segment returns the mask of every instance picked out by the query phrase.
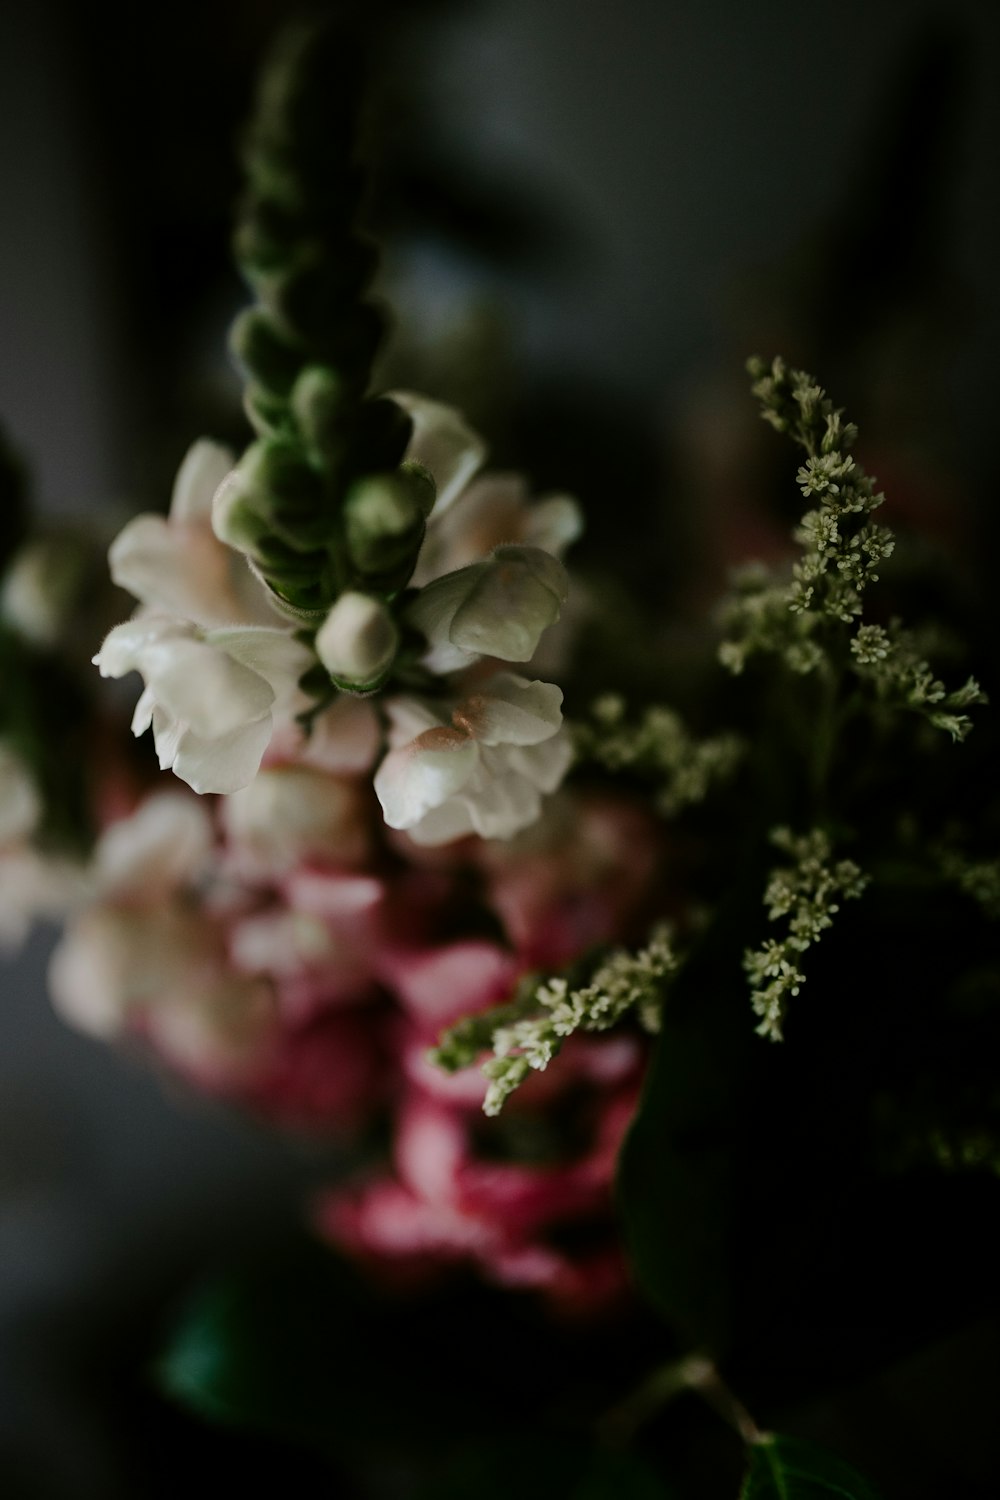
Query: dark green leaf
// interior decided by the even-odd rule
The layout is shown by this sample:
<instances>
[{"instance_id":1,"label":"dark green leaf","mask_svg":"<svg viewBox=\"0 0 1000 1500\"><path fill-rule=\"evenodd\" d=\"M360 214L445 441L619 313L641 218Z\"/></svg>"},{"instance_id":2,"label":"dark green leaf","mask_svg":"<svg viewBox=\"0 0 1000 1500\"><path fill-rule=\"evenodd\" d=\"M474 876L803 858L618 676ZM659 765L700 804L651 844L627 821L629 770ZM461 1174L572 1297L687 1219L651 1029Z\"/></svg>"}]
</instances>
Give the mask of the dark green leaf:
<instances>
[{"instance_id":1,"label":"dark green leaf","mask_svg":"<svg viewBox=\"0 0 1000 1500\"><path fill-rule=\"evenodd\" d=\"M740 1500L879 1500L878 1493L866 1479L840 1458L806 1442L778 1435L770 1436L752 1448L749 1467L740 1495Z\"/></svg>"}]
</instances>

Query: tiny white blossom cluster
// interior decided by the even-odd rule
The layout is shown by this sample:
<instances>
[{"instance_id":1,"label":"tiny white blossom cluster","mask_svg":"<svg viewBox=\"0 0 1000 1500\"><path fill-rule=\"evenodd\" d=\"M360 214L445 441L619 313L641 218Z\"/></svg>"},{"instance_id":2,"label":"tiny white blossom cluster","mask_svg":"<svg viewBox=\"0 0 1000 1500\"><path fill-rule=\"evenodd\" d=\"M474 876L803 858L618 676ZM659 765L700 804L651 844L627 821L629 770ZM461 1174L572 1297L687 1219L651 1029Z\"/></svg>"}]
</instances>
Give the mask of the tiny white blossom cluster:
<instances>
[{"instance_id":1,"label":"tiny white blossom cluster","mask_svg":"<svg viewBox=\"0 0 1000 1500\"><path fill-rule=\"evenodd\" d=\"M384 696L390 746L374 780L387 823L423 844L440 843L471 833L505 839L538 817L541 797L558 787L573 757L562 723L560 688L506 671L486 672L485 662L528 663L568 595L568 578L558 555L580 531L579 512L569 497L556 496L531 507L520 482L508 475L477 477L486 448L452 409L407 392L392 394L414 424L404 464L428 476L434 495L414 578L420 581L397 615L376 595L346 589L312 633L266 584L244 554L231 520L241 481L231 453L208 442L196 443L180 468L168 518L142 514L127 525L110 548L111 576L141 602L134 617L111 631L94 660L104 676L119 677L137 669L146 683L132 722L136 736L152 728L159 761L198 792L233 793L252 783L275 737L286 738L311 705L302 681L321 663L338 689L363 694L382 686L396 657L403 629L426 644L415 663L431 691Z\"/></svg>"},{"instance_id":2,"label":"tiny white blossom cluster","mask_svg":"<svg viewBox=\"0 0 1000 1500\"><path fill-rule=\"evenodd\" d=\"M702 802L714 785L731 777L745 750L738 736L728 733L698 741L689 731L678 713L662 706L647 707L637 725L627 722L625 701L618 694L605 694L591 705L591 721L573 725L573 735L578 758L598 764L613 772L630 771L656 781L655 804L658 813L670 818L689 806Z\"/></svg>"},{"instance_id":3,"label":"tiny white blossom cluster","mask_svg":"<svg viewBox=\"0 0 1000 1500\"><path fill-rule=\"evenodd\" d=\"M481 1067L489 1083L482 1108L489 1117L499 1113L507 1099L533 1071L543 1071L575 1032L604 1032L633 1012L647 1031L658 1030L665 983L679 966L666 925L660 923L651 933L647 944L635 952L618 948L595 966L588 983L574 986L564 975L526 980L510 1003L467 1018L445 1033L430 1060L450 1072L472 1065L485 1049L494 1053Z\"/></svg>"},{"instance_id":4,"label":"tiny white blossom cluster","mask_svg":"<svg viewBox=\"0 0 1000 1500\"><path fill-rule=\"evenodd\" d=\"M783 1040L783 1026L789 999L797 995L806 978L797 965L800 957L829 929L843 899L858 899L869 881L854 862L845 859L831 865L831 847L827 834L818 829L797 837L786 828L778 828L771 833L771 842L795 862L774 870L769 879L764 898L770 921L789 918L787 932L782 939L767 939L759 949L745 952L743 966L752 988L753 1011L761 1018L757 1033L774 1041Z\"/></svg>"},{"instance_id":5,"label":"tiny white blossom cluster","mask_svg":"<svg viewBox=\"0 0 1000 1500\"><path fill-rule=\"evenodd\" d=\"M879 565L891 556L895 545L892 531L868 519L885 498L849 451L858 433L809 376L777 359L769 366L756 359L749 363L763 418L801 447L808 456L796 475L804 499L819 502L802 517L793 537L804 551L784 577L760 565L744 567L734 580L734 590L720 612L724 638L719 648L719 662L735 675L742 673L749 659L758 654L779 654L791 670L803 675L841 663L874 688L881 701L922 714L933 726L961 741L973 723L963 709L988 701L974 678L950 693L915 649L913 639L895 621L890 627L861 623L864 590L879 579Z\"/></svg>"}]
</instances>

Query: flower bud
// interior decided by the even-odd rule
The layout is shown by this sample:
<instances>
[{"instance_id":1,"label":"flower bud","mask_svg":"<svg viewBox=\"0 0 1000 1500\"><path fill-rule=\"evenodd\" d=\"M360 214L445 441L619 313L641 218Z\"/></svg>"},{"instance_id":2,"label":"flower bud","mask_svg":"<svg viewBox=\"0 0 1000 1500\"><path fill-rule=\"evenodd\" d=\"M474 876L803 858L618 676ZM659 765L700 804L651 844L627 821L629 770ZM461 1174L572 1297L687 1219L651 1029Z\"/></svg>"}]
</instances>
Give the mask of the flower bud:
<instances>
[{"instance_id":1,"label":"flower bud","mask_svg":"<svg viewBox=\"0 0 1000 1500\"><path fill-rule=\"evenodd\" d=\"M368 690L376 686L392 664L398 644L398 631L390 612L381 600L358 592L348 592L341 595L330 611L316 638L315 647L320 659L337 684L349 690Z\"/></svg>"},{"instance_id":2,"label":"flower bud","mask_svg":"<svg viewBox=\"0 0 1000 1500\"><path fill-rule=\"evenodd\" d=\"M426 482L417 471L397 472L365 478L352 488L344 507L345 536L351 561L363 576L374 578L399 570L411 571L418 553L424 530L424 510L421 501L426 491Z\"/></svg>"}]
</instances>

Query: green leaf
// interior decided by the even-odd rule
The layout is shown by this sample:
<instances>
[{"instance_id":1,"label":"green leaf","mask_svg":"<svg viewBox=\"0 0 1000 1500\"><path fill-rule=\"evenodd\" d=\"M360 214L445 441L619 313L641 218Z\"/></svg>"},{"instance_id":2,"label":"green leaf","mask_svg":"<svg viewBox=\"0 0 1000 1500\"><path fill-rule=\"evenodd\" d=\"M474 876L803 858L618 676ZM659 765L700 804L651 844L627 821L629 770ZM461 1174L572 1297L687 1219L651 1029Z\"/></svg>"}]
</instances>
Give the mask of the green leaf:
<instances>
[{"instance_id":1,"label":"green leaf","mask_svg":"<svg viewBox=\"0 0 1000 1500\"><path fill-rule=\"evenodd\" d=\"M751 1449L750 1464L740 1495L740 1500L880 1500L878 1493L866 1479L840 1458L808 1443L783 1436L773 1435L765 1438Z\"/></svg>"}]
</instances>

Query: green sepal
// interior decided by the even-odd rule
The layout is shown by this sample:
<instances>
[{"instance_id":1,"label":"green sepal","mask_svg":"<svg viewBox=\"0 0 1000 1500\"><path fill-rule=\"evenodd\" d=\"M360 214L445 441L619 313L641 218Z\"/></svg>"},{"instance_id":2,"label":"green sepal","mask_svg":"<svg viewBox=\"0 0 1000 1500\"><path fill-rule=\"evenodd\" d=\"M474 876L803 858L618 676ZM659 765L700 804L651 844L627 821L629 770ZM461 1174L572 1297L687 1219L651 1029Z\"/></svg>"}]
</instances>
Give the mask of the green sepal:
<instances>
[{"instance_id":1,"label":"green sepal","mask_svg":"<svg viewBox=\"0 0 1000 1500\"><path fill-rule=\"evenodd\" d=\"M259 386L274 396L287 399L303 367L305 352L301 347L287 341L266 313L260 308L252 307L239 314L230 331L230 346L235 357L254 379Z\"/></svg>"},{"instance_id":2,"label":"green sepal","mask_svg":"<svg viewBox=\"0 0 1000 1500\"><path fill-rule=\"evenodd\" d=\"M277 436L293 431L291 413L287 401L274 395L252 380L246 386L243 398L244 411L255 432L261 437Z\"/></svg>"}]
</instances>

